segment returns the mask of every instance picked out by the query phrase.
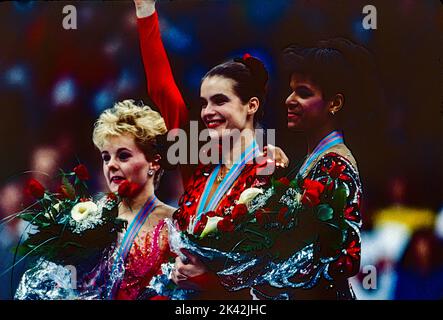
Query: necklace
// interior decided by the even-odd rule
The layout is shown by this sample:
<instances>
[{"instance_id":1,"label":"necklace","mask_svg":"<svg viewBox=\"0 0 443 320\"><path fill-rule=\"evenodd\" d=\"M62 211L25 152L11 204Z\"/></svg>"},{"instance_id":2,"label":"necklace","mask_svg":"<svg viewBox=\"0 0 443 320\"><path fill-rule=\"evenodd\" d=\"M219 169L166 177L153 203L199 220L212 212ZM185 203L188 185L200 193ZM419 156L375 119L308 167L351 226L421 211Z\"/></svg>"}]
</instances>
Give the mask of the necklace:
<instances>
[{"instance_id":1,"label":"necklace","mask_svg":"<svg viewBox=\"0 0 443 320\"><path fill-rule=\"evenodd\" d=\"M221 183L225 177L227 172L229 172L230 168L229 168L225 165L223 165L220 169L220 170L216 178L217 183Z\"/></svg>"},{"instance_id":2,"label":"necklace","mask_svg":"<svg viewBox=\"0 0 443 320\"><path fill-rule=\"evenodd\" d=\"M223 181L225 174L224 172L220 171L220 173L218 174L216 179L217 183L221 183Z\"/></svg>"}]
</instances>

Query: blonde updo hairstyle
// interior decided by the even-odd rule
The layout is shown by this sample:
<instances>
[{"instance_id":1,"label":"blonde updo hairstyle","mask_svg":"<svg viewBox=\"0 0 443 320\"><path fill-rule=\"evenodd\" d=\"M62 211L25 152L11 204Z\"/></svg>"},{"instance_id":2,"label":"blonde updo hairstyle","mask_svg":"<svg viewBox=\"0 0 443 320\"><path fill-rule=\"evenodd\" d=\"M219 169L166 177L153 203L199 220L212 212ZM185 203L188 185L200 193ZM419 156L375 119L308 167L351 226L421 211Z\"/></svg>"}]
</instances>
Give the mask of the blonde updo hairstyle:
<instances>
[{"instance_id":1,"label":"blonde updo hairstyle","mask_svg":"<svg viewBox=\"0 0 443 320\"><path fill-rule=\"evenodd\" d=\"M146 159L151 162L155 160L155 157L158 153L155 148L156 142L156 137L165 134L167 130L164 120L159 113L151 109L150 107L143 104L136 105L134 100L126 100L116 103L113 107L106 110L102 113L94 124L93 137L93 142L98 149L102 148L106 140L110 137L115 136L119 136L128 134L133 136L136 144L145 155ZM159 169L154 178L154 186L157 187L164 169Z\"/></svg>"}]
</instances>

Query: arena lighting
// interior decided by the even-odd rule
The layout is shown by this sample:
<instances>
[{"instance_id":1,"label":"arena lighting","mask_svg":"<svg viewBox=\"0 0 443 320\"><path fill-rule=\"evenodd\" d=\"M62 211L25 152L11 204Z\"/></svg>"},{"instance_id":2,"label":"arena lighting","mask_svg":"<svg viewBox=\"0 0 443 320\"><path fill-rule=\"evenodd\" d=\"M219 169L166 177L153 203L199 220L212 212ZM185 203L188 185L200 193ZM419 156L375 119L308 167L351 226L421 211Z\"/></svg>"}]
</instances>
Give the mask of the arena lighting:
<instances>
[{"instance_id":1,"label":"arena lighting","mask_svg":"<svg viewBox=\"0 0 443 320\"><path fill-rule=\"evenodd\" d=\"M132 72L126 68L127 69L122 70L117 81L117 91L119 94L127 92L135 87L136 80L133 72Z\"/></svg>"},{"instance_id":2,"label":"arena lighting","mask_svg":"<svg viewBox=\"0 0 443 320\"><path fill-rule=\"evenodd\" d=\"M191 49L194 45L192 39L192 38L189 34L185 32L186 28L182 26L179 28L175 26L171 23L164 19L160 19L160 26L162 34L162 38L165 43L165 46L170 50L178 52L186 52Z\"/></svg>"},{"instance_id":3,"label":"arena lighting","mask_svg":"<svg viewBox=\"0 0 443 320\"><path fill-rule=\"evenodd\" d=\"M368 44L371 40L373 36L373 32L370 31L372 30L365 30L362 25L361 21L361 17L358 17L352 20L352 28L353 34L358 41L364 44Z\"/></svg>"},{"instance_id":4,"label":"arena lighting","mask_svg":"<svg viewBox=\"0 0 443 320\"><path fill-rule=\"evenodd\" d=\"M257 1L251 2L245 1L245 10L248 17L257 27L266 27L269 25L279 21L283 12L291 5L295 5L295 1L279 0L275 0L271 1L267 0L261 0Z\"/></svg>"},{"instance_id":5,"label":"arena lighting","mask_svg":"<svg viewBox=\"0 0 443 320\"><path fill-rule=\"evenodd\" d=\"M68 78L63 78L58 81L57 82L54 87L52 95L52 100L55 106L66 105L70 104L74 101L76 93L76 88L74 80L72 78L66 77Z\"/></svg>"},{"instance_id":6,"label":"arena lighting","mask_svg":"<svg viewBox=\"0 0 443 320\"><path fill-rule=\"evenodd\" d=\"M27 12L32 10L36 1L24 0L20 1L13 1L13 4L17 11L22 12Z\"/></svg>"},{"instance_id":7,"label":"arena lighting","mask_svg":"<svg viewBox=\"0 0 443 320\"><path fill-rule=\"evenodd\" d=\"M22 64L17 64L15 65L5 72L3 79L7 85L14 86L21 86L26 84L28 77L26 67Z\"/></svg>"},{"instance_id":8,"label":"arena lighting","mask_svg":"<svg viewBox=\"0 0 443 320\"><path fill-rule=\"evenodd\" d=\"M115 97L112 92L114 91L109 88L105 87L106 88L103 88L97 92L93 99L93 104L95 113L98 114L105 109L112 106L115 101Z\"/></svg>"}]
</instances>

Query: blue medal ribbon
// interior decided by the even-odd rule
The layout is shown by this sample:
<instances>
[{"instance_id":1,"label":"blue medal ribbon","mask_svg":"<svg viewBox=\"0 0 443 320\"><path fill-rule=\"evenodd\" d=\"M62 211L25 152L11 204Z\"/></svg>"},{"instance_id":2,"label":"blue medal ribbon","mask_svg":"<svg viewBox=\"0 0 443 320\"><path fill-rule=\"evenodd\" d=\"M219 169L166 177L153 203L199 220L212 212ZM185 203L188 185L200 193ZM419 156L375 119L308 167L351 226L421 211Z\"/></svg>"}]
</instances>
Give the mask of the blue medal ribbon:
<instances>
[{"instance_id":1,"label":"blue medal ribbon","mask_svg":"<svg viewBox=\"0 0 443 320\"><path fill-rule=\"evenodd\" d=\"M252 161L259 153L258 146L255 139L251 144L241 155L239 161L237 161L229 171L215 191L213 195L206 205L210 191L221 168L221 164L217 165L212 172L207 182L197 210L196 218L194 224L200 219L201 215L205 212L211 211L215 209L221 199L226 193L240 175L242 171L248 162Z\"/></svg>"},{"instance_id":2,"label":"blue medal ribbon","mask_svg":"<svg viewBox=\"0 0 443 320\"><path fill-rule=\"evenodd\" d=\"M324 152L324 151L329 149L336 145L344 143L343 134L337 130L333 131L321 140L318 144L314 150L309 156L302 166L299 171L299 175L303 177L306 172L305 172L307 169L318 156Z\"/></svg>"}]
</instances>

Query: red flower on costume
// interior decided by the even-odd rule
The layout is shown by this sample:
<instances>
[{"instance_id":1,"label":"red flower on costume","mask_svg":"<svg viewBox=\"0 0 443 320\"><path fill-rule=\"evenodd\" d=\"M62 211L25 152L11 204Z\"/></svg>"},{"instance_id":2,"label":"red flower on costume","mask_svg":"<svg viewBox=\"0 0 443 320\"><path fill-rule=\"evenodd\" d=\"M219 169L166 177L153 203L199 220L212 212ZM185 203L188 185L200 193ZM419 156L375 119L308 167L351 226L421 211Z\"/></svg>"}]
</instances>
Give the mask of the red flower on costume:
<instances>
[{"instance_id":1,"label":"red flower on costume","mask_svg":"<svg viewBox=\"0 0 443 320\"><path fill-rule=\"evenodd\" d=\"M81 164L78 164L73 170L76 175L80 180L84 181L89 180L90 176L89 177L89 173L85 165Z\"/></svg>"},{"instance_id":2,"label":"red flower on costume","mask_svg":"<svg viewBox=\"0 0 443 320\"><path fill-rule=\"evenodd\" d=\"M232 218L235 222L239 222L240 223L244 221L248 214L248 210L246 205L244 204L239 204L235 206L232 212Z\"/></svg>"},{"instance_id":3,"label":"red flower on costume","mask_svg":"<svg viewBox=\"0 0 443 320\"><path fill-rule=\"evenodd\" d=\"M131 181L125 180L121 182L118 189L118 194L123 198L132 198L136 195L137 195L140 189L140 187L138 184L130 182Z\"/></svg>"},{"instance_id":4,"label":"red flower on costume","mask_svg":"<svg viewBox=\"0 0 443 320\"><path fill-rule=\"evenodd\" d=\"M25 192L29 195L38 199L39 199L43 198L45 191L45 189L40 182L33 178L32 178L28 180L28 181L25 188Z\"/></svg>"},{"instance_id":5,"label":"red flower on costume","mask_svg":"<svg viewBox=\"0 0 443 320\"><path fill-rule=\"evenodd\" d=\"M346 254L341 255L335 262L331 263L330 268L330 272L332 276L336 276L340 274L355 274L355 269L358 265L360 260L360 247L357 241L353 240L349 245L346 250Z\"/></svg>"},{"instance_id":6,"label":"red flower on costume","mask_svg":"<svg viewBox=\"0 0 443 320\"><path fill-rule=\"evenodd\" d=\"M347 255L348 255L355 259L359 259L360 253L361 250L359 246L357 246L357 242L355 240L351 242L349 246L346 250Z\"/></svg>"},{"instance_id":7,"label":"red flower on costume","mask_svg":"<svg viewBox=\"0 0 443 320\"><path fill-rule=\"evenodd\" d=\"M220 220L217 224L217 229L222 232L233 232L235 227L232 221L230 216L226 216L224 219Z\"/></svg>"},{"instance_id":8,"label":"red flower on costume","mask_svg":"<svg viewBox=\"0 0 443 320\"><path fill-rule=\"evenodd\" d=\"M333 160L330 168L328 169L325 167L322 168L322 171L328 173L328 174L332 179L336 179L338 178L341 180L347 181L350 180L349 176L343 173L345 171L346 167L346 165L341 163L342 162L336 162Z\"/></svg>"},{"instance_id":9,"label":"red flower on costume","mask_svg":"<svg viewBox=\"0 0 443 320\"><path fill-rule=\"evenodd\" d=\"M313 207L317 206L320 202L320 197L325 188L324 185L319 182L314 180L306 179L303 184L303 187L305 190L302 197L301 201L303 205Z\"/></svg>"},{"instance_id":10,"label":"red flower on costume","mask_svg":"<svg viewBox=\"0 0 443 320\"><path fill-rule=\"evenodd\" d=\"M336 277L340 275L341 274L352 274L353 268L353 261L350 256L345 255L341 255L337 260L337 261L332 262L329 268L329 272L331 276Z\"/></svg>"}]
</instances>

